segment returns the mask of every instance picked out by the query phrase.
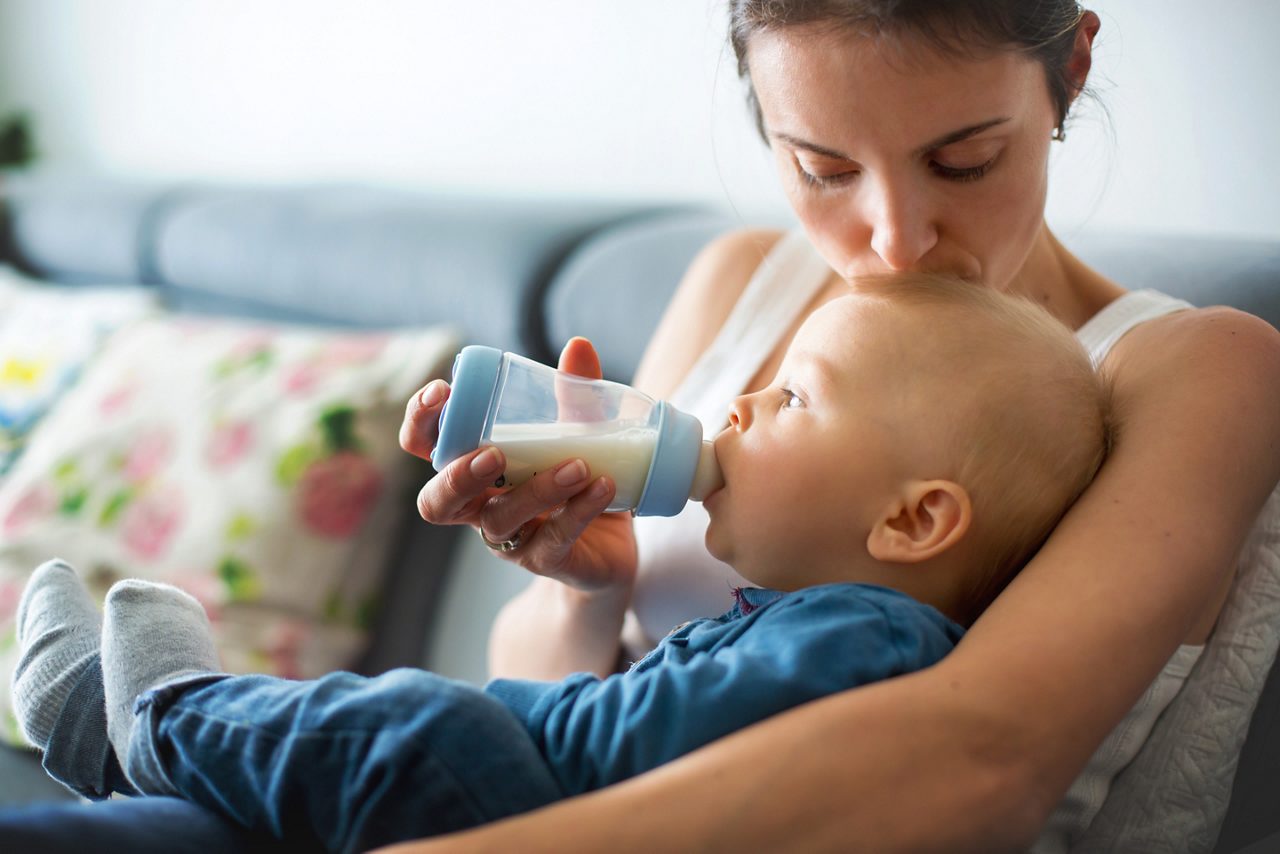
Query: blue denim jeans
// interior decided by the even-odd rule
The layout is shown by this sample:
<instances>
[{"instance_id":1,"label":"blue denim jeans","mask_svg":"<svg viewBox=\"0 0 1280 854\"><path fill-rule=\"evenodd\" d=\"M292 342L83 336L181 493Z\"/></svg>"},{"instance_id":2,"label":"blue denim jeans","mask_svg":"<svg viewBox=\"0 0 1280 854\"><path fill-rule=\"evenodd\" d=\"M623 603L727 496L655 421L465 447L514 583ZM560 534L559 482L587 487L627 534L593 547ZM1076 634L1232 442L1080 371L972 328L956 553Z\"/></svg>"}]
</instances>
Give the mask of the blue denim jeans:
<instances>
[{"instance_id":1,"label":"blue denim jeans","mask_svg":"<svg viewBox=\"0 0 1280 854\"><path fill-rule=\"evenodd\" d=\"M331 851L353 851L468 828L539 807L564 797L525 727L504 705L472 686L419 670L399 669L372 679L342 672L306 683L261 676L208 676L179 681L143 695L138 701L136 729L123 767L134 785L145 794L175 795L213 809L240 824L304 846L317 844Z\"/></svg>"}]
</instances>

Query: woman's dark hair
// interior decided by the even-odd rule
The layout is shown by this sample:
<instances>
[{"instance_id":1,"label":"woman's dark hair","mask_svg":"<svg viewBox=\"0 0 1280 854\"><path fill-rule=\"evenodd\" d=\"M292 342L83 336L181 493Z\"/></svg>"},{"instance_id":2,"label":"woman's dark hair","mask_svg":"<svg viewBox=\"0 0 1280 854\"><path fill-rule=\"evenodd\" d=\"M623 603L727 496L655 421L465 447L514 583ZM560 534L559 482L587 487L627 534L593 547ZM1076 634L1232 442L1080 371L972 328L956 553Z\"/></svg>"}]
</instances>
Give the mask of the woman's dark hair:
<instances>
[{"instance_id":1,"label":"woman's dark hair","mask_svg":"<svg viewBox=\"0 0 1280 854\"><path fill-rule=\"evenodd\" d=\"M1042 64L1061 133L1074 92L1066 67L1073 50L1076 32L1084 11L1075 0L729 0L729 35L738 62L738 73L748 86L748 102L762 136L766 135L762 115L749 75L747 49L750 38L759 32L804 25L880 36L915 35L948 54L972 57L992 49L1020 50Z\"/></svg>"}]
</instances>

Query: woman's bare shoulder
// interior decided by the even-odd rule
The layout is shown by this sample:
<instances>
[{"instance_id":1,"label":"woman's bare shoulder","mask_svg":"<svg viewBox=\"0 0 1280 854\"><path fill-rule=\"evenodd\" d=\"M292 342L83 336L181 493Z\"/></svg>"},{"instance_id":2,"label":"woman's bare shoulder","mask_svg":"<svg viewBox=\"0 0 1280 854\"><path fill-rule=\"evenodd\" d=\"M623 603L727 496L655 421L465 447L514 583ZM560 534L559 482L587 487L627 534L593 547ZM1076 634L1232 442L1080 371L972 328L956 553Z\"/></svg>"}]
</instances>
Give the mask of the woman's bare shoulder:
<instances>
[{"instance_id":1,"label":"woman's bare shoulder","mask_svg":"<svg viewBox=\"0 0 1280 854\"><path fill-rule=\"evenodd\" d=\"M1140 393L1149 386L1164 389L1194 389L1206 402L1258 395L1258 404L1268 403L1280 375L1280 332L1260 318L1231 307L1215 306L1174 313L1139 325L1118 342L1106 363L1123 391Z\"/></svg>"},{"instance_id":2,"label":"woman's bare shoulder","mask_svg":"<svg viewBox=\"0 0 1280 854\"><path fill-rule=\"evenodd\" d=\"M763 260L785 232L774 229L739 229L719 236L704 246L690 264L651 339L634 377L634 385L652 395L665 398L677 387L717 334Z\"/></svg>"}]
</instances>

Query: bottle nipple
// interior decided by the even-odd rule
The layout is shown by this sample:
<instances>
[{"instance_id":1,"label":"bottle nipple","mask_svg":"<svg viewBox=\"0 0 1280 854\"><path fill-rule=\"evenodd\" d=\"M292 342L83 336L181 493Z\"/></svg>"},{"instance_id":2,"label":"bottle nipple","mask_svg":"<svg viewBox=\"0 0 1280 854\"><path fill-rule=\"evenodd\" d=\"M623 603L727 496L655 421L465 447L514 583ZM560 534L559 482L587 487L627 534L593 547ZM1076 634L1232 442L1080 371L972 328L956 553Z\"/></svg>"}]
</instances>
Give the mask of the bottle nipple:
<instances>
[{"instance_id":1,"label":"bottle nipple","mask_svg":"<svg viewBox=\"0 0 1280 854\"><path fill-rule=\"evenodd\" d=\"M723 477L716 456L713 442L704 440L701 445L692 485L689 496L691 500L702 502L712 491L723 486Z\"/></svg>"}]
</instances>

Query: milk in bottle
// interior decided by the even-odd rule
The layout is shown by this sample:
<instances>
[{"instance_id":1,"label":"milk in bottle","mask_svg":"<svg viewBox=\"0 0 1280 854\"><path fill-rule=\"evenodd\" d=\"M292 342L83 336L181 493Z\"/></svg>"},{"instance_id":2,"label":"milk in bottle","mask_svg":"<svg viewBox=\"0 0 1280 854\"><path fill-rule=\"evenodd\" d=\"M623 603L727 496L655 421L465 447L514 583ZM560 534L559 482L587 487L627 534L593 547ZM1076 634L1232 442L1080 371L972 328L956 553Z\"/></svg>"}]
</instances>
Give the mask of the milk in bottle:
<instances>
[{"instance_id":1,"label":"milk in bottle","mask_svg":"<svg viewBox=\"0 0 1280 854\"><path fill-rule=\"evenodd\" d=\"M618 489L609 510L631 510L638 515L676 515L688 500L701 500L722 482L711 443L702 441L702 427L696 419L623 384L568 375L525 358L489 347L465 347L455 362L452 393L440 418L440 436L432 461L437 470L479 446L494 445L502 450L508 463L500 485L517 485L567 459L582 458L593 477L609 475Z\"/></svg>"}]
</instances>

